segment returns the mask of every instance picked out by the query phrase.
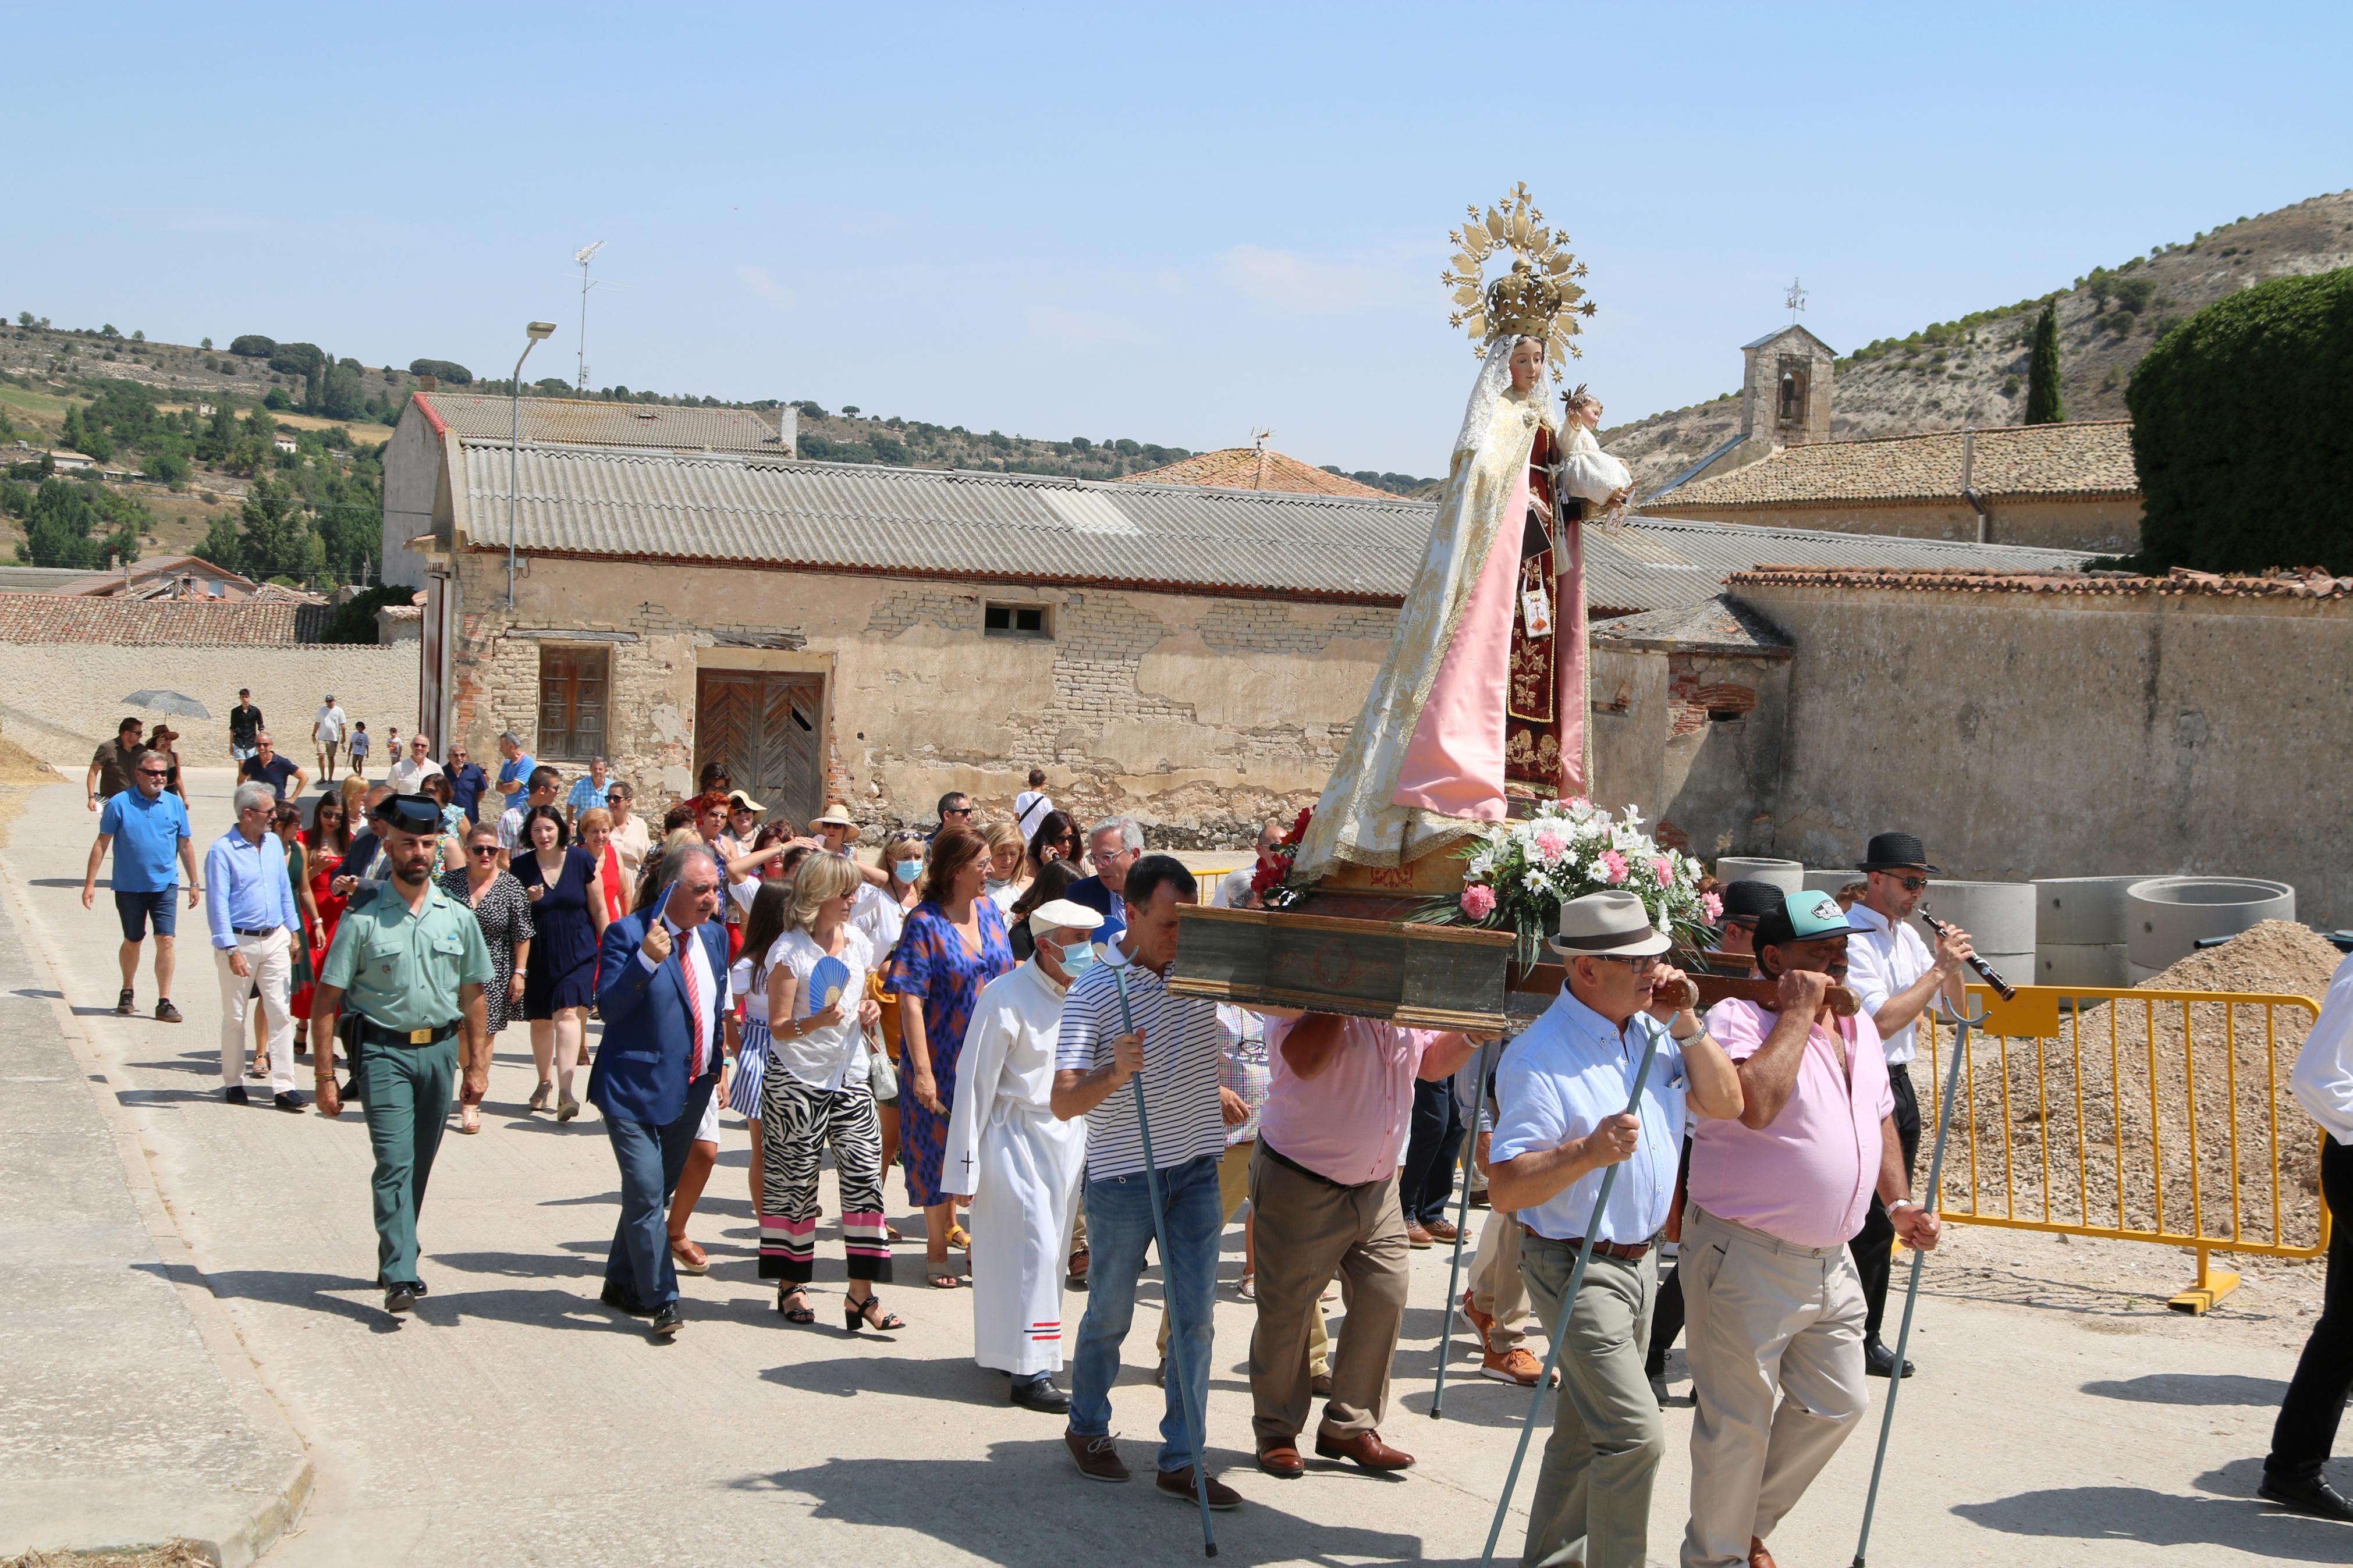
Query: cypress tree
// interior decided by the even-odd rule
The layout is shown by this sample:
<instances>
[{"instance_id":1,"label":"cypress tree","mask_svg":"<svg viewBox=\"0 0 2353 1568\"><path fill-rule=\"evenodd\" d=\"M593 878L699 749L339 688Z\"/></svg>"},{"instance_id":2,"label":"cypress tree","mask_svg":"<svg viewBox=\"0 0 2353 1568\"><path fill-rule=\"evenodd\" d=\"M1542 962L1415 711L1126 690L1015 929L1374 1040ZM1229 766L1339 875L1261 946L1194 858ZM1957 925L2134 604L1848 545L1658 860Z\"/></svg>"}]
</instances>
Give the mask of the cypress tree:
<instances>
[{"instance_id":1,"label":"cypress tree","mask_svg":"<svg viewBox=\"0 0 2353 1568\"><path fill-rule=\"evenodd\" d=\"M2028 390L2024 423L2029 426L2065 421L2060 381L2060 363L2054 302L2047 304L2035 328L2028 376Z\"/></svg>"}]
</instances>

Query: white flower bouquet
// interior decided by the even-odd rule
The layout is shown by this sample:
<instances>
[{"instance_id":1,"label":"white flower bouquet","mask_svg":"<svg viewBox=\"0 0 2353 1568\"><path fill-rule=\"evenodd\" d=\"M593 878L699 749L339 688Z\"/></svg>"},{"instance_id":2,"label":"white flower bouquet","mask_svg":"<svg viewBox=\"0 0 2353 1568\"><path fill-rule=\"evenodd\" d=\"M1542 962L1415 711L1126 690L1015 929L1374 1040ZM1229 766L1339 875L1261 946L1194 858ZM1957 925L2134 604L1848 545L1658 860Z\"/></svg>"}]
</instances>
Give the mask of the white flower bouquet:
<instances>
[{"instance_id":1,"label":"white flower bouquet","mask_svg":"<svg viewBox=\"0 0 2353 1568\"><path fill-rule=\"evenodd\" d=\"M1435 899L1411 917L1415 921L1513 931L1517 938L1515 960L1525 971L1544 959L1546 939L1556 931L1561 903L1590 892L1620 889L1640 897L1652 921L1687 959L1709 945L1723 906L1714 893L1701 894L1702 864L1679 851L1661 848L1647 833L1635 805L1616 815L1580 797L1558 803L1531 819L1497 824L1464 844L1457 856L1467 863L1461 894Z\"/></svg>"}]
</instances>

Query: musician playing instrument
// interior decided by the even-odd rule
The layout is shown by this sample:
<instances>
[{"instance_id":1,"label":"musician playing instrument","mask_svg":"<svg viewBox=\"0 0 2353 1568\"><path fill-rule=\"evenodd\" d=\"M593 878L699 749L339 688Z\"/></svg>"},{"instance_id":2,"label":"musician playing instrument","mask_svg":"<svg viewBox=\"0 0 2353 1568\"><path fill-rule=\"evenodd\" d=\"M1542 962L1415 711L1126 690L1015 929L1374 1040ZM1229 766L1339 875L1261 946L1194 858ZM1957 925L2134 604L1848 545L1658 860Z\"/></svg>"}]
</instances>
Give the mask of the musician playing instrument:
<instances>
[{"instance_id":1,"label":"musician playing instrument","mask_svg":"<svg viewBox=\"0 0 2353 1568\"><path fill-rule=\"evenodd\" d=\"M1847 949L1852 983L1878 1029L1884 1050L1894 1106L1893 1116L1907 1178L1915 1173L1923 1122L1908 1067L1917 1054L1918 1020L1940 994L1957 1012L1967 1013L1963 968L1975 954L1968 931L1948 925L1931 953L1913 916L1930 878L1942 873L1926 860L1921 839L1908 833L1886 832L1870 838L1863 861L1866 891L1849 914L1859 930ZM1864 1344L1869 1375L1889 1377L1896 1373L1894 1352L1882 1342L1882 1326L1890 1279L1894 1230L1876 1194L1851 1247L1867 1301ZM1907 1377L1915 1370L1908 1360L1900 1371Z\"/></svg>"}]
</instances>

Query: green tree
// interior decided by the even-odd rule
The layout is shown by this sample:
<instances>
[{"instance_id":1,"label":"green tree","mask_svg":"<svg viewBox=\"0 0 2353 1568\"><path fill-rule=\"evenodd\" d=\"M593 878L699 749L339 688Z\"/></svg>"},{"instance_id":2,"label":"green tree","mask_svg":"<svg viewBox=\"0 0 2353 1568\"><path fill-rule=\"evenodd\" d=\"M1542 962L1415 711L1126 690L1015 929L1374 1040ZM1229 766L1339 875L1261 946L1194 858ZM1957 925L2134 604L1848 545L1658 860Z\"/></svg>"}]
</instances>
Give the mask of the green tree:
<instances>
[{"instance_id":1,"label":"green tree","mask_svg":"<svg viewBox=\"0 0 2353 1568\"><path fill-rule=\"evenodd\" d=\"M189 459L175 448L167 447L153 454L147 462L147 469L153 478L168 485L176 487L185 483L192 471Z\"/></svg>"},{"instance_id":2,"label":"green tree","mask_svg":"<svg viewBox=\"0 0 2353 1568\"><path fill-rule=\"evenodd\" d=\"M99 570L107 567L111 554L126 561L137 558L142 509L108 494L102 488L52 478L44 481L35 495L25 521L25 537L16 549L18 562L37 566Z\"/></svg>"},{"instance_id":3,"label":"green tree","mask_svg":"<svg viewBox=\"0 0 2353 1568\"><path fill-rule=\"evenodd\" d=\"M278 353L278 346L272 339L258 334L245 334L234 339L229 347L229 353L241 357L269 359Z\"/></svg>"},{"instance_id":4,"label":"green tree","mask_svg":"<svg viewBox=\"0 0 2353 1568\"><path fill-rule=\"evenodd\" d=\"M2312 276L2282 278L2235 292L2190 316L2157 342L2134 372L2126 389L2135 458L2144 500L2140 564L2150 571L2179 565L2236 573L2317 564L2337 574L2353 573L2353 447L2333 435L2344 427L2353 396L2353 268Z\"/></svg>"},{"instance_id":5,"label":"green tree","mask_svg":"<svg viewBox=\"0 0 2353 1568\"><path fill-rule=\"evenodd\" d=\"M216 516L210 520L205 538L192 552L197 557L231 571L243 572L243 558L236 521L227 516Z\"/></svg>"},{"instance_id":6,"label":"green tree","mask_svg":"<svg viewBox=\"0 0 2353 1568\"><path fill-rule=\"evenodd\" d=\"M361 367L356 360L344 360L324 370L319 408L326 417L341 420L358 418L364 412L365 395Z\"/></svg>"},{"instance_id":7,"label":"green tree","mask_svg":"<svg viewBox=\"0 0 2353 1568\"><path fill-rule=\"evenodd\" d=\"M2023 422L2028 426L2065 421L2062 391L2055 300L2045 307L2035 327L2029 366L2027 401Z\"/></svg>"},{"instance_id":8,"label":"green tree","mask_svg":"<svg viewBox=\"0 0 2353 1568\"><path fill-rule=\"evenodd\" d=\"M234 410L224 402L216 407L204 429L197 435L195 446L195 455L201 462L216 463L223 459L236 441L237 434Z\"/></svg>"},{"instance_id":9,"label":"green tree","mask_svg":"<svg viewBox=\"0 0 2353 1568\"><path fill-rule=\"evenodd\" d=\"M240 509L237 542L244 565L238 569L249 576L262 578L284 574L299 580L323 566L323 552L308 517L299 507L299 499L291 487L284 482L265 477L256 479Z\"/></svg>"}]
</instances>

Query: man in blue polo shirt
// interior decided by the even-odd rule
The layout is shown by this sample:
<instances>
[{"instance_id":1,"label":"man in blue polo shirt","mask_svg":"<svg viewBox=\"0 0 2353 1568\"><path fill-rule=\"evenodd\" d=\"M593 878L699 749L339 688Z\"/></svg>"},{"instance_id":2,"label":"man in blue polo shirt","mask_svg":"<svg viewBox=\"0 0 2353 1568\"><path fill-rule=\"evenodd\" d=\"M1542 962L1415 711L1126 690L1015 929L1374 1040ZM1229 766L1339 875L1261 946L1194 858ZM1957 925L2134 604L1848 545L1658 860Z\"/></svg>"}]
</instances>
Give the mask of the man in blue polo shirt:
<instances>
[{"instance_id":1,"label":"man in blue polo shirt","mask_svg":"<svg viewBox=\"0 0 2353 1568\"><path fill-rule=\"evenodd\" d=\"M164 752L148 750L136 756L132 788L108 797L87 865L82 901L86 910L93 907L98 869L112 845L116 859L111 884L123 939L118 952L122 985L114 1012L126 1016L134 1014L134 981L141 948L151 920L156 939L154 973L158 993L155 1018L175 1024L183 1018L169 998L175 962L176 910L174 901L180 867L185 867L188 907L196 908L200 893L193 853L190 821L182 797L164 790L172 766Z\"/></svg>"}]
</instances>

